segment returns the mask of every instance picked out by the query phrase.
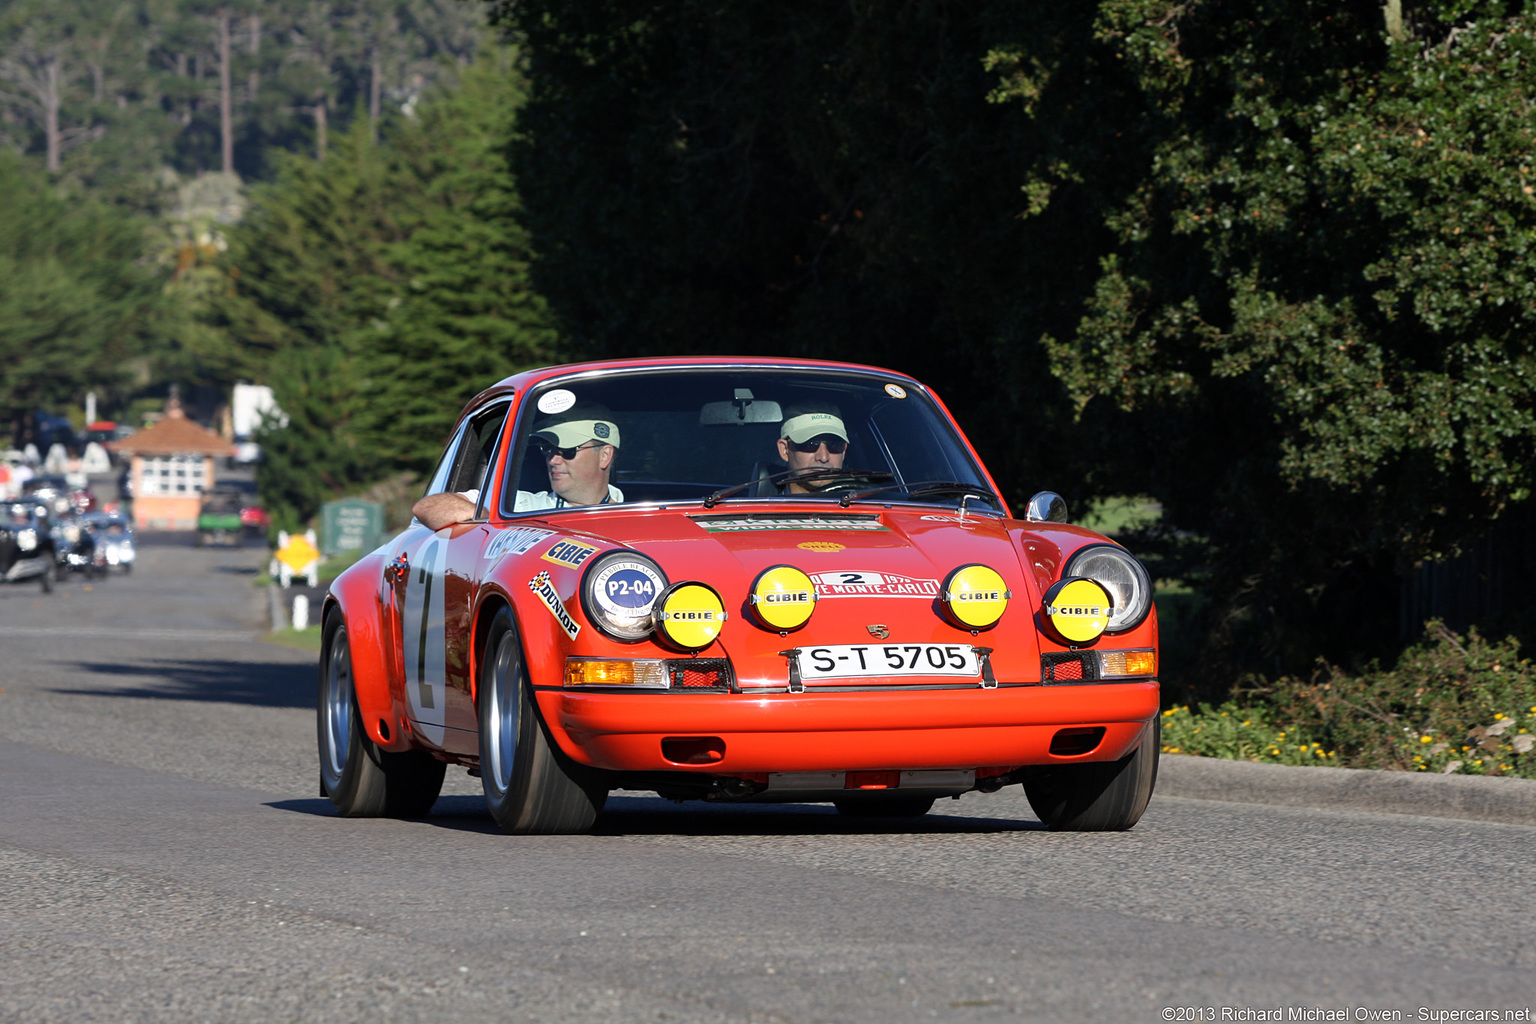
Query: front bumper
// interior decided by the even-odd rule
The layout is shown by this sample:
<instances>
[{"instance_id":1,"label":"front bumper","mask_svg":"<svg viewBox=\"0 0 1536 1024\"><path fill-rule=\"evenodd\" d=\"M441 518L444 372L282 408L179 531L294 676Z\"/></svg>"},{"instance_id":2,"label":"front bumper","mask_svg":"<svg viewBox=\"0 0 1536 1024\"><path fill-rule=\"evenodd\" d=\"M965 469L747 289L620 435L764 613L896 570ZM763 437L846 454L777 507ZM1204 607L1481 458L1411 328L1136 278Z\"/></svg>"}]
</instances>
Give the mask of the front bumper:
<instances>
[{"instance_id":1,"label":"front bumper","mask_svg":"<svg viewBox=\"0 0 1536 1024\"><path fill-rule=\"evenodd\" d=\"M616 771L689 771L715 774L818 771L967 768L1116 760L1134 749L1146 724L1159 714L1159 685L1154 679L1134 682L1072 686L1006 686L995 689L773 694L586 693L551 689L534 694L543 718L561 749L579 763ZM706 737L719 740L722 757L707 764L680 763L664 756L663 739ZM1103 738L1092 750L1069 756L1052 754L1049 748L1060 729L1103 727Z\"/></svg>"}]
</instances>

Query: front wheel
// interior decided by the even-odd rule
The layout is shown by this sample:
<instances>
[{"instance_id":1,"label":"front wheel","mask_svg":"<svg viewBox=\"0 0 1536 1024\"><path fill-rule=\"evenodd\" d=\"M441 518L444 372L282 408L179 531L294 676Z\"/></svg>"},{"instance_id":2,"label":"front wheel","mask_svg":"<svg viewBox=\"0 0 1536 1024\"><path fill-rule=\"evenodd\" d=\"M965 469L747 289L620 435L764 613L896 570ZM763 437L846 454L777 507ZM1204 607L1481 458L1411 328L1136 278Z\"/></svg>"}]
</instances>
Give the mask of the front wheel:
<instances>
[{"instance_id":1,"label":"front wheel","mask_svg":"<svg viewBox=\"0 0 1536 1024\"><path fill-rule=\"evenodd\" d=\"M509 609L500 609L489 630L482 660L478 695L480 771L488 808L499 826L510 834L569 834L589 831L606 800L607 792L590 770L571 761L557 749L534 708L518 631Z\"/></svg>"},{"instance_id":2,"label":"front wheel","mask_svg":"<svg viewBox=\"0 0 1536 1024\"><path fill-rule=\"evenodd\" d=\"M424 817L438 798L447 766L424 752L391 753L380 750L364 732L356 700L351 670L348 634L341 612L334 608L325 620L317 706L317 724L321 789L343 817Z\"/></svg>"},{"instance_id":3,"label":"front wheel","mask_svg":"<svg viewBox=\"0 0 1536 1024\"><path fill-rule=\"evenodd\" d=\"M40 585L43 593L52 593L54 587L57 574L56 566L50 558L45 570L40 575Z\"/></svg>"},{"instance_id":4,"label":"front wheel","mask_svg":"<svg viewBox=\"0 0 1536 1024\"><path fill-rule=\"evenodd\" d=\"M1160 718L1154 718L1143 731L1142 741L1135 751L1118 761L1049 766L1026 778L1023 785L1031 807L1046 826L1054 831L1124 831L1134 826L1145 810L1154 789L1160 751Z\"/></svg>"}]
</instances>

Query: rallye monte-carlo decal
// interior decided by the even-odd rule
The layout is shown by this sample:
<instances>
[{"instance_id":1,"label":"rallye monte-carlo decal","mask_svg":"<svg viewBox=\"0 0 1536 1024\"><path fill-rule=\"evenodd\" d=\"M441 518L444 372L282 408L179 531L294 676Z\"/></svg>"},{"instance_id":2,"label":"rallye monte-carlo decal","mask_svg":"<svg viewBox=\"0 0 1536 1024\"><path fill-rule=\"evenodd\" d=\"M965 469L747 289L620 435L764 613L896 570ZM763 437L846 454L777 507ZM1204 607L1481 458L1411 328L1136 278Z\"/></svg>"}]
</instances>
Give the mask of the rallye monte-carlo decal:
<instances>
[{"instance_id":1,"label":"rallye monte-carlo decal","mask_svg":"<svg viewBox=\"0 0 1536 1024\"><path fill-rule=\"evenodd\" d=\"M939 581L935 579L917 579L901 575L863 570L824 572L811 574L818 596L825 598L850 597L905 597L936 598L939 593Z\"/></svg>"}]
</instances>

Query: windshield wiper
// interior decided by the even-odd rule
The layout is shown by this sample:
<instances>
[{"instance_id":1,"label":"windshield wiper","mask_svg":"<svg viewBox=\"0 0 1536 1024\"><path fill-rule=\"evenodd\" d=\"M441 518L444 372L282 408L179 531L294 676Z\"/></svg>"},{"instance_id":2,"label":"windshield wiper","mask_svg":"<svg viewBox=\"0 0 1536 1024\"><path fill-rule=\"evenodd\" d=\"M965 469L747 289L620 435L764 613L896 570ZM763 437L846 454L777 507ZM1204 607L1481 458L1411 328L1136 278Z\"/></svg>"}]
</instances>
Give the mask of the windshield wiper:
<instances>
[{"instance_id":1,"label":"windshield wiper","mask_svg":"<svg viewBox=\"0 0 1536 1024\"><path fill-rule=\"evenodd\" d=\"M791 478L803 481L824 481L822 490L841 485L852 486L859 483L872 483L895 479L890 472L853 470L829 467L821 469L802 471L790 469L774 473L766 477L756 478L725 488L717 490L704 498L703 505L706 509L714 507L719 501L765 482L776 485Z\"/></svg>"},{"instance_id":2,"label":"windshield wiper","mask_svg":"<svg viewBox=\"0 0 1536 1024\"><path fill-rule=\"evenodd\" d=\"M994 499L994 495L991 491L980 485L954 481L928 481L910 484L895 482L853 493L845 494L840 500L839 504L846 509L855 500L862 501L876 494L891 490L904 490L912 497L940 494L950 494Z\"/></svg>"}]
</instances>

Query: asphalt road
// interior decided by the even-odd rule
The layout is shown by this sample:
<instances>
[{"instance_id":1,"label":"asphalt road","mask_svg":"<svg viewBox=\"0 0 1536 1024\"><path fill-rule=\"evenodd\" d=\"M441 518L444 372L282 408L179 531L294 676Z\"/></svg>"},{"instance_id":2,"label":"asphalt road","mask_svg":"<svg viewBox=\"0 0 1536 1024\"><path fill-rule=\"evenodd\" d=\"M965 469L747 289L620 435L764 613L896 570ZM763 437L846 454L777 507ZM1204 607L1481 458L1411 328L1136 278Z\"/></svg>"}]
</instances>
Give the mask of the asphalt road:
<instances>
[{"instance_id":1,"label":"asphalt road","mask_svg":"<svg viewBox=\"0 0 1536 1024\"><path fill-rule=\"evenodd\" d=\"M1536 993L1536 829L1526 825L1157 796L1138 828L1119 835L1057 835L1041 830L1018 789L946 802L927 818L895 827L859 825L818 806L707 808L621 793L593 837L503 837L480 808L477 783L457 770L428 820L340 820L316 793L312 656L264 642L265 596L251 584L263 552L147 543L132 576L65 581L51 597L32 586L0 588L0 1021L300 1021L777 1022L1254 1020L1256 1011L1342 1011L1352 1020L1389 1010L1420 1021L1448 1009L1512 1010L1525 1020Z\"/></svg>"}]
</instances>

